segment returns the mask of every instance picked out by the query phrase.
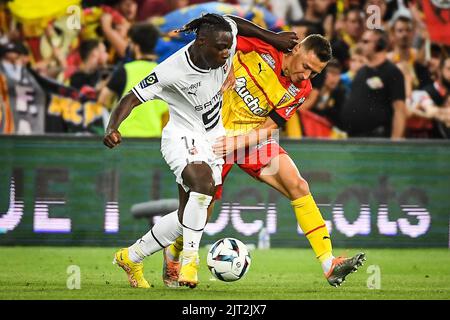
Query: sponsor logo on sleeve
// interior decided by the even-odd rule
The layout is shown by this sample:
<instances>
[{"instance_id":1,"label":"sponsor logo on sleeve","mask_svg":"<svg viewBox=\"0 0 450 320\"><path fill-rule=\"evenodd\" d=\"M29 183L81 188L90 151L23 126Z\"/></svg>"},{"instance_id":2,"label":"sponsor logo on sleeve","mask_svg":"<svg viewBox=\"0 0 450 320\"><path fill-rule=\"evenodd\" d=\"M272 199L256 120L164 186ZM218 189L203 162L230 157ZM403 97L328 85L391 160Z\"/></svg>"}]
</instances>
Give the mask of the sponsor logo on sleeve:
<instances>
[{"instance_id":1,"label":"sponsor logo on sleeve","mask_svg":"<svg viewBox=\"0 0 450 320\"><path fill-rule=\"evenodd\" d=\"M294 85L295 84L290 84L289 88L288 86L288 91L291 95L295 97L300 91L301 90Z\"/></svg>"},{"instance_id":2,"label":"sponsor logo on sleeve","mask_svg":"<svg viewBox=\"0 0 450 320\"><path fill-rule=\"evenodd\" d=\"M264 61L273 69L275 69L275 62L274 58L271 55L266 53L262 53L261 56Z\"/></svg>"},{"instance_id":3,"label":"sponsor logo on sleeve","mask_svg":"<svg viewBox=\"0 0 450 320\"><path fill-rule=\"evenodd\" d=\"M150 74L145 78L141 81L139 85L141 89L143 89L158 82L158 79L155 73L154 72Z\"/></svg>"}]
</instances>

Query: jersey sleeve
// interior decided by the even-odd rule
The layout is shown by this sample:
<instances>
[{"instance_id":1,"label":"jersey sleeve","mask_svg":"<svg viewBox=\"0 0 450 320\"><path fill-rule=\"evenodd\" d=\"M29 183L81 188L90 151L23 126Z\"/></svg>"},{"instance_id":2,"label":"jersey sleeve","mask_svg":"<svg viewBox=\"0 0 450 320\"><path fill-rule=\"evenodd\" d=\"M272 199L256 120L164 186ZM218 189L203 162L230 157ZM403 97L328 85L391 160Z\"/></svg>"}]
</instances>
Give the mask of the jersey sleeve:
<instances>
[{"instance_id":1,"label":"jersey sleeve","mask_svg":"<svg viewBox=\"0 0 450 320\"><path fill-rule=\"evenodd\" d=\"M305 85L300 91L297 95L295 101L285 106L285 105L275 108L269 113L269 117L280 127L284 125L304 102L309 95L312 89L311 82L308 80Z\"/></svg>"},{"instance_id":2,"label":"jersey sleeve","mask_svg":"<svg viewBox=\"0 0 450 320\"><path fill-rule=\"evenodd\" d=\"M169 87L175 82L175 77L169 76L174 73L173 70L165 70L166 69L163 63L154 68L151 73L142 80L134 87L133 86L132 91L136 96L142 103L154 99L160 99L165 100L164 91Z\"/></svg>"},{"instance_id":3,"label":"jersey sleeve","mask_svg":"<svg viewBox=\"0 0 450 320\"><path fill-rule=\"evenodd\" d=\"M265 42L257 38L251 37L247 37L238 35L237 38L237 51L241 51L245 53L247 53L253 51L259 52L266 51L270 51L274 49L272 47Z\"/></svg>"}]
</instances>

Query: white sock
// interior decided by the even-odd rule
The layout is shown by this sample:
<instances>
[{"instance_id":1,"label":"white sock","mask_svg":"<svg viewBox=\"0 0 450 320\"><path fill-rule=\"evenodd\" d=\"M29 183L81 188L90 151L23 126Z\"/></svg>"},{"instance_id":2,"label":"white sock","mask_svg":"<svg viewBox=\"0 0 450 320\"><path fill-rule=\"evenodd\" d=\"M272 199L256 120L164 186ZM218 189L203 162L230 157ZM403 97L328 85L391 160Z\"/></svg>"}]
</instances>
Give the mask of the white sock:
<instances>
[{"instance_id":1,"label":"white sock","mask_svg":"<svg viewBox=\"0 0 450 320\"><path fill-rule=\"evenodd\" d=\"M199 248L200 241L203 233L203 230L206 224L207 216L207 209L212 200L212 196L202 194L195 192L190 192L188 201L184 210L182 225L183 229L183 251L192 251L197 252Z\"/></svg>"},{"instance_id":2,"label":"white sock","mask_svg":"<svg viewBox=\"0 0 450 320\"><path fill-rule=\"evenodd\" d=\"M182 261L182 266L183 266L191 262L193 260L191 259L196 259L196 263L199 264L199 262L198 251L187 250L183 250Z\"/></svg>"},{"instance_id":3,"label":"white sock","mask_svg":"<svg viewBox=\"0 0 450 320\"><path fill-rule=\"evenodd\" d=\"M334 256L332 256L326 260L322 263L322 268L324 273L326 274L330 271L332 264L332 262L334 258Z\"/></svg>"},{"instance_id":4,"label":"white sock","mask_svg":"<svg viewBox=\"0 0 450 320\"><path fill-rule=\"evenodd\" d=\"M164 216L158 220L151 230L140 239L136 241L136 243L129 247L129 257L132 262L139 263L146 257L166 247L171 244L181 235L183 230L178 218L178 210L175 211Z\"/></svg>"}]
</instances>

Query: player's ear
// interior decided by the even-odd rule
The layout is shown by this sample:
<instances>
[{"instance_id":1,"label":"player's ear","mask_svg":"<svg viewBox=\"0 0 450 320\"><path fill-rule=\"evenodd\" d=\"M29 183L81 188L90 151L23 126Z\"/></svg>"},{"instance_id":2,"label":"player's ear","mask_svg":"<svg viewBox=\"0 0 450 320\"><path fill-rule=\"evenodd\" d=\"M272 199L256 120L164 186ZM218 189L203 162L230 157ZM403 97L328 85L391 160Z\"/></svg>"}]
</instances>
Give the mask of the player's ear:
<instances>
[{"instance_id":1,"label":"player's ear","mask_svg":"<svg viewBox=\"0 0 450 320\"><path fill-rule=\"evenodd\" d=\"M300 42L296 44L292 50L292 53L295 54L299 52L301 47L301 43Z\"/></svg>"}]
</instances>

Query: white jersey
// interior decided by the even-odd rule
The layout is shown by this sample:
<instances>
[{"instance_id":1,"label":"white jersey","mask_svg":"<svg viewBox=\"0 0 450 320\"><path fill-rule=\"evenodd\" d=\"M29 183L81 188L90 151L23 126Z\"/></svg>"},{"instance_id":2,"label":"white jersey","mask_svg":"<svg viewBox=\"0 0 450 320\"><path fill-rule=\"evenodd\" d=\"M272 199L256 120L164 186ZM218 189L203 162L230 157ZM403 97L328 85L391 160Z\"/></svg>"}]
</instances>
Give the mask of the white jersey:
<instances>
[{"instance_id":1,"label":"white jersey","mask_svg":"<svg viewBox=\"0 0 450 320\"><path fill-rule=\"evenodd\" d=\"M166 101L169 106L170 119L163 131L163 137L184 132L201 136L211 141L220 136L225 135L221 117L222 97L220 90L232 67L232 62L237 43L237 26L231 18L225 18L231 25L233 37L233 42L230 52L230 56L223 67L217 69L203 70L193 64L188 51L193 42L185 46L153 69L151 73L137 85L132 90L142 103L152 99L160 99Z\"/></svg>"},{"instance_id":2,"label":"white jersey","mask_svg":"<svg viewBox=\"0 0 450 320\"><path fill-rule=\"evenodd\" d=\"M192 42L178 51L153 69L151 73L131 90L142 103L152 99L160 99L168 102L170 118L162 133L161 150L163 157L176 177L176 181L188 192L188 186L184 184L182 172L188 163L205 162L211 167L214 180L216 185L221 184L221 173L224 160L216 156L213 151L212 146L218 136L225 136L225 130L223 126L221 113L222 105L222 95L220 90L232 67L232 61L236 50L237 40L237 26L233 20L225 18L230 24L233 36L233 42L230 51L230 56L221 68L210 70L203 70L194 65L190 57L188 50Z\"/></svg>"}]
</instances>

